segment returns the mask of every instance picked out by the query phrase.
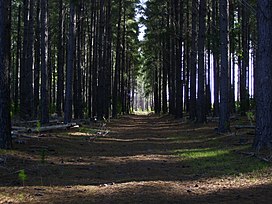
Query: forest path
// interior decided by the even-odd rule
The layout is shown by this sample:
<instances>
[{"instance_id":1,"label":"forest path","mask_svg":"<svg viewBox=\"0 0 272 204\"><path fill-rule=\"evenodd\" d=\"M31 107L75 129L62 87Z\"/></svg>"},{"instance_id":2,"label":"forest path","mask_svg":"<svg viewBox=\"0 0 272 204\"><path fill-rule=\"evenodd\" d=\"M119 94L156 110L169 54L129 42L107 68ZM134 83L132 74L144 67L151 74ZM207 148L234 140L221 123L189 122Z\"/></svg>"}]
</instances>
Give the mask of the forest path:
<instances>
[{"instance_id":1,"label":"forest path","mask_svg":"<svg viewBox=\"0 0 272 204\"><path fill-rule=\"evenodd\" d=\"M94 140L90 138L94 131L88 126L66 132L54 132L38 137L24 139L25 144L15 144L15 150L7 156L7 163L5 167L9 173L0 167L0 175L8 175L0 179L0 203L237 203L246 203L250 200L254 202L271 201L272 197L271 180L260 178L252 180L247 176L241 177L225 175L224 169L229 167L231 171L237 171L237 161L239 166L240 159L234 161L235 163L226 164L229 153L219 151L225 146L230 146L238 139L228 135L217 135L214 131L216 124L211 123L202 126L165 116L161 117L153 115L149 116L131 115L112 120L104 128L110 132L104 136L99 136ZM18 173L12 173L19 169L24 169L28 178L23 185L18 180ZM214 148L219 155L211 155ZM190 157L192 152L196 157ZM243 170L246 176L247 170ZM255 170L259 169L249 166Z\"/></svg>"}]
</instances>

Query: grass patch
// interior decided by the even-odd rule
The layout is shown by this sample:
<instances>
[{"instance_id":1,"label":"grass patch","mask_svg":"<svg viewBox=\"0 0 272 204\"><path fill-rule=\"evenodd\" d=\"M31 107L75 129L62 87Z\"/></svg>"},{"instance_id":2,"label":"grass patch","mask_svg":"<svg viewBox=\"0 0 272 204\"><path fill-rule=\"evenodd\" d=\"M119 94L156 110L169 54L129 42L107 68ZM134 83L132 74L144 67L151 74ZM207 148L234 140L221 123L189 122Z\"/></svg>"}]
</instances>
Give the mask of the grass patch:
<instances>
[{"instance_id":1,"label":"grass patch","mask_svg":"<svg viewBox=\"0 0 272 204\"><path fill-rule=\"evenodd\" d=\"M213 176L220 176L237 175L259 171L264 170L270 167L271 165L267 163L261 161L256 158L247 157L243 155L237 154L236 151L240 151L249 147L248 146L236 147L220 149L218 148L210 148L188 149L183 149L174 151L174 154L178 155L185 164L190 167L188 173L191 174L197 174L208 177Z\"/></svg>"}]
</instances>

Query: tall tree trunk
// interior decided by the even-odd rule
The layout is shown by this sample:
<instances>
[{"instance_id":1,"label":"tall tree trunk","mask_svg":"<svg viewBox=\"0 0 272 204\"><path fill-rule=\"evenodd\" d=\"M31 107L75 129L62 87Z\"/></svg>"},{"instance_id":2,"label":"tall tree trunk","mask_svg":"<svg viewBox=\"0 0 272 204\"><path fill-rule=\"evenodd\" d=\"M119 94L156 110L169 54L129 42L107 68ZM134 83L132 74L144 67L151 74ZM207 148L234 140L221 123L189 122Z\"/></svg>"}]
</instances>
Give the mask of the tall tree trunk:
<instances>
[{"instance_id":1,"label":"tall tree trunk","mask_svg":"<svg viewBox=\"0 0 272 204\"><path fill-rule=\"evenodd\" d=\"M183 37L182 39L183 25L183 5L182 1L176 0L175 1L175 12L176 30L177 36L178 36L176 40L176 51L175 49L176 55L176 63L175 70L176 80L175 78L176 86L176 94L175 99L176 97L176 103L175 101L176 106L175 117L178 118L182 118L183 114L183 99L182 101L183 95L182 76L182 45Z\"/></svg>"},{"instance_id":2,"label":"tall tree trunk","mask_svg":"<svg viewBox=\"0 0 272 204\"><path fill-rule=\"evenodd\" d=\"M20 114L21 118L25 119L29 119L32 117L33 97L32 76L33 54L32 52L33 50L33 3L35 1L26 0L24 0L23 8L24 14L24 30L23 47L22 60L22 64L20 72Z\"/></svg>"},{"instance_id":3,"label":"tall tree trunk","mask_svg":"<svg viewBox=\"0 0 272 204\"><path fill-rule=\"evenodd\" d=\"M72 99L73 101L72 92L73 76L74 62L75 42L75 4L74 0L70 0L70 13L69 30L69 34L68 51L67 62L66 81L65 101L64 121L66 123L67 123L71 122L72 118Z\"/></svg>"},{"instance_id":4,"label":"tall tree trunk","mask_svg":"<svg viewBox=\"0 0 272 204\"><path fill-rule=\"evenodd\" d=\"M213 86L214 92L213 91L214 97L214 110L213 114L214 116L218 116L219 114L219 53L218 46L219 48L219 43L216 37L218 33L217 28L218 8L218 4L216 0L212 0L212 32L215 38L213 40L213 66L214 84L214 88Z\"/></svg>"},{"instance_id":5,"label":"tall tree trunk","mask_svg":"<svg viewBox=\"0 0 272 204\"><path fill-rule=\"evenodd\" d=\"M91 5L91 15L89 31L89 87L88 104L88 115L90 119L92 116L92 106L93 100L92 102L93 96L92 96L93 94L92 84L93 82L93 51L94 51L93 47L94 29L95 15L94 6L94 2L92 2Z\"/></svg>"},{"instance_id":6,"label":"tall tree trunk","mask_svg":"<svg viewBox=\"0 0 272 204\"><path fill-rule=\"evenodd\" d=\"M112 8L112 4L111 0L107 0L107 4L106 21L106 29L105 42L105 46L104 50L105 50L106 57L105 62L106 60L105 75L106 79L105 80L106 91L105 102L106 103L105 108L105 116L108 120L110 118L111 98L112 94L111 93L112 85L111 81L112 71L112 11L111 13Z\"/></svg>"},{"instance_id":7,"label":"tall tree trunk","mask_svg":"<svg viewBox=\"0 0 272 204\"><path fill-rule=\"evenodd\" d=\"M167 73L168 75L167 68L167 59L166 42L166 34L164 34L163 39L162 45L163 49L163 55L162 53L163 61L163 71L162 88L162 110L165 115L167 112ZM162 23L164 26L165 21L164 16L162 19Z\"/></svg>"},{"instance_id":8,"label":"tall tree trunk","mask_svg":"<svg viewBox=\"0 0 272 204\"><path fill-rule=\"evenodd\" d=\"M272 60L271 56L272 50L272 43L271 39L272 33L272 2L269 0L257 0L257 13L258 35L257 64L255 81L256 85L256 124L255 137L254 141L253 146L257 152L268 147L271 151L272 131L272 125L271 127L272 119L272 67Z\"/></svg>"},{"instance_id":9,"label":"tall tree trunk","mask_svg":"<svg viewBox=\"0 0 272 204\"><path fill-rule=\"evenodd\" d=\"M220 0L220 40L221 44L220 48L221 52L221 65L220 86L220 100L219 131L220 133L228 132L230 127L229 126L229 100L228 81L229 83L228 74L228 23L227 4L227 0Z\"/></svg>"},{"instance_id":10,"label":"tall tree trunk","mask_svg":"<svg viewBox=\"0 0 272 204\"><path fill-rule=\"evenodd\" d=\"M43 0L45 1L41 1L41 108L41 123L44 124L49 122L49 117L48 98L48 24L47 26L48 21L47 6L47 1Z\"/></svg>"},{"instance_id":11,"label":"tall tree trunk","mask_svg":"<svg viewBox=\"0 0 272 204\"><path fill-rule=\"evenodd\" d=\"M240 73L240 99L241 115L245 115L246 111L248 111L249 106L248 101L249 103L249 97L247 87L247 75L249 67L249 33L248 29L249 29L248 23L249 21L248 12L246 6L247 5L245 0L242 0L242 47L243 52L242 59L242 65Z\"/></svg>"},{"instance_id":12,"label":"tall tree trunk","mask_svg":"<svg viewBox=\"0 0 272 204\"><path fill-rule=\"evenodd\" d=\"M19 106L18 108L19 92L18 85L19 87L19 81L18 77L21 60L21 5L19 5L18 11L18 15L17 32L17 39L16 62L15 68L14 81L14 111L16 115L18 112Z\"/></svg>"},{"instance_id":13,"label":"tall tree trunk","mask_svg":"<svg viewBox=\"0 0 272 204\"><path fill-rule=\"evenodd\" d=\"M92 82L92 112L94 117L97 117L97 112L98 102L97 98L98 94L98 85L97 87L98 81L98 73L97 75L98 69L98 44L99 26L99 20L98 22L99 16L98 14L99 10L97 9L95 9L95 10L94 19L94 31L93 54L93 63ZM96 8L97 4L98 6L98 2L95 3L95 8Z\"/></svg>"},{"instance_id":14,"label":"tall tree trunk","mask_svg":"<svg viewBox=\"0 0 272 204\"><path fill-rule=\"evenodd\" d=\"M7 0L0 0L0 56L0 88L1 86L0 93L0 149L7 148L11 148L12 144L11 143L11 129L10 106L10 99L9 78L9 71L8 73L9 66L10 46L9 48L10 38L10 15L9 17L10 4L5 1Z\"/></svg>"},{"instance_id":15,"label":"tall tree trunk","mask_svg":"<svg viewBox=\"0 0 272 204\"><path fill-rule=\"evenodd\" d=\"M196 12L197 8L197 4L196 0L192 0L192 17L191 15L192 21L192 27L191 46L191 63L190 68L191 66L190 79L190 118L191 120L195 120L196 118L196 41L197 33L196 28L197 30L196 21L196 17L197 13Z\"/></svg>"},{"instance_id":16,"label":"tall tree trunk","mask_svg":"<svg viewBox=\"0 0 272 204\"><path fill-rule=\"evenodd\" d=\"M64 101L64 53L63 49L64 45L63 41L64 27L64 17L63 4L63 0L59 0L58 7L59 5L58 22L58 38L57 49L58 47L57 56L57 99L56 110L59 117L62 116L63 107Z\"/></svg>"},{"instance_id":17,"label":"tall tree trunk","mask_svg":"<svg viewBox=\"0 0 272 204\"><path fill-rule=\"evenodd\" d=\"M119 0L119 4L118 9L119 7L118 16L117 34L116 47L116 56L115 63L114 78L113 91L112 95L113 95L112 113L112 117L115 118L117 117L118 111L118 99L119 93L118 86L120 79L120 64L121 64L120 60L121 52L120 54L121 45L120 47L121 39L121 28L122 10L122 0Z\"/></svg>"},{"instance_id":18,"label":"tall tree trunk","mask_svg":"<svg viewBox=\"0 0 272 204\"><path fill-rule=\"evenodd\" d=\"M98 40L98 86L98 98L97 115L98 119L103 119L104 115L105 99L105 58L104 52L106 52L103 48L104 42L105 44L103 37L105 35L104 30L105 32L105 10L104 12L105 8L104 9L105 4L104 0L101 0L99 5L100 9L99 14L99 28L98 33L99 31Z\"/></svg>"},{"instance_id":19,"label":"tall tree trunk","mask_svg":"<svg viewBox=\"0 0 272 204\"><path fill-rule=\"evenodd\" d=\"M36 4L36 18L35 37L35 44L34 42L35 50L35 55L34 74L34 107L33 114L36 119L38 116L39 98L40 77L40 71L41 53L41 45L40 47L41 39L41 33L40 28L41 30L40 15L40 1L37 1Z\"/></svg>"},{"instance_id":20,"label":"tall tree trunk","mask_svg":"<svg viewBox=\"0 0 272 204\"><path fill-rule=\"evenodd\" d=\"M204 84L205 74L204 76L205 70L205 47L204 49L205 44L206 22L205 23L206 11L206 0L200 0L199 17L199 23L198 42L198 86L197 115L197 122L200 123L204 123L206 120L206 115L205 117L206 111L205 97L204 90Z\"/></svg>"}]
</instances>

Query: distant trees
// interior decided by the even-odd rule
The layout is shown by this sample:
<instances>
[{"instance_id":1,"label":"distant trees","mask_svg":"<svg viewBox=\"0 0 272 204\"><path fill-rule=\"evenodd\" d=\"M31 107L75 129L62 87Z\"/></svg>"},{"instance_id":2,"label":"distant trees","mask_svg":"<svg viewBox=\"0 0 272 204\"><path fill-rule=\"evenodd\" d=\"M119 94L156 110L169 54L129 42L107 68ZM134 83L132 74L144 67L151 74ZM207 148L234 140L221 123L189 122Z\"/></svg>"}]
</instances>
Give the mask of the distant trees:
<instances>
[{"instance_id":1,"label":"distant trees","mask_svg":"<svg viewBox=\"0 0 272 204\"><path fill-rule=\"evenodd\" d=\"M0 144L0 149L5 148L11 148L11 130L10 107L10 100L9 79L9 73L10 63L9 59L10 55L10 17L9 12L11 8L10 2L5 0L0 0L0 88Z\"/></svg>"}]
</instances>

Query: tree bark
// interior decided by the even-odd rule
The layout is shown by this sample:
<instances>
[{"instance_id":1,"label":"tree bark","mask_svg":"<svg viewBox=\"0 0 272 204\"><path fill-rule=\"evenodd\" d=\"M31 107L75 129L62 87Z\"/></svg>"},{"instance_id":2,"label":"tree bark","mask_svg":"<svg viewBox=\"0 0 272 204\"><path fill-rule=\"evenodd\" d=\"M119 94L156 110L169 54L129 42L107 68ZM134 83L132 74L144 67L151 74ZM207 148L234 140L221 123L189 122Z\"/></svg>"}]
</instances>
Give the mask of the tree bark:
<instances>
[{"instance_id":1,"label":"tree bark","mask_svg":"<svg viewBox=\"0 0 272 204\"><path fill-rule=\"evenodd\" d=\"M49 122L49 117L48 98L48 28L47 21L48 23L47 5L47 1L45 1L47 0L41 1L41 108L40 106L41 112L41 124L45 124Z\"/></svg>"},{"instance_id":2,"label":"tree bark","mask_svg":"<svg viewBox=\"0 0 272 204\"><path fill-rule=\"evenodd\" d=\"M9 71L8 73L9 63L10 49L9 44L10 38L9 40L10 34L10 21L9 23L10 18L9 16L10 4L4 0L0 0L0 56L0 110L0 149L4 149L11 148L12 145L11 140L11 129L10 106L10 100L9 77Z\"/></svg>"},{"instance_id":3,"label":"tree bark","mask_svg":"<svg viewBox=\"0 0 272 204\"><path fill-rule=\"evenodd\" d=\"M258 38L257 63L255 83L256 83L256 124L255 137L254 141L253 146L257 152L263 149L267 148L271 149L272 133L272 125L271 127L272 119L272 66L272 60L271 56L272 50L272 42L271 38L272 34L272 2L269 0L257 0L257 14L258 34Z\"/></svg>"},{"instance_id":4,"label":"tree bark","mask_svg":"<svg viewBox=\"0 0 272 204\"><path fill-rule=\"evenodd\" d=\"M63 41L64 27L64 23L63 4L63 0L60 0L58 4L59 4L58 23L58 41L57 45L58 49L57 54L57 99L56 110L59 117L62 116L64 100L64 52L63 48L64 44Z\"/></svg>"},{"instance_id":5,"label":"tree bark","mask_svg":"<svg viewBox=\"0 0 272 204\"><path fill-rule=\"evenodd\" d=\"M192 27L191 46L191 62L190 69L191 67L190 78L190 118L191 120L195 120L196 118L196 40L197 34L196 27L196 16L197 4L196 0L192 0L192 17L191 15L192 21Z\"/></svg>"},{"instance_id":6,"label":"tree bark","mask_svg":"<svg viewBox=\"0 0 272 204\"><path fill-rule=\"evenodd\" d=\"M198 90L197 109L197 122L200 123L204 123L206 120L206 112L204 87L205 71L205 58L205 47L204 49L205 44L206 22L205 23L206 11L206 0L200 0L199 17L199 23L198 42Z\"/></svg>"},{"instance_id":7,"label":"tree bark","mask_svg":"<svg viewBox=\"0 0 272 204\"><path fill-rule=\"evenodd\" d=\"M227 4L227 0L220 0L220 40L221 44L220 48L221 56L221 65L220 86L220 106L219 127L219 132L224 133L224 132L228 132L230 127L229 126L229 100L228 81L229 83L228 74L228 25Z\"/></svg>"},{"instance_id":8,"label":"tree bark","mask_svg":"<svg viewBox=\"0 0 272 204\"><path fill-rule=\"evenodd\" d=\"M70 123L72 119L72 104L73 99L72 95L73 83L73 78L74 62L75 42L75 4L74 0L70 0L70 13L69 32L68 50L67 63L66 82L65 101L64 121L66 123Z\"/></svg>"}]
</instances>

